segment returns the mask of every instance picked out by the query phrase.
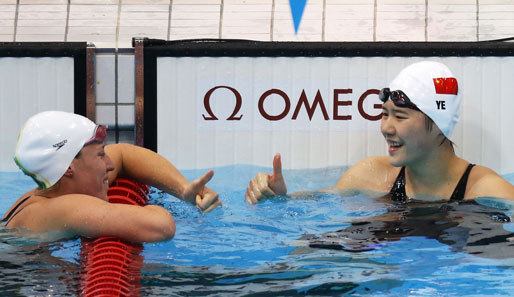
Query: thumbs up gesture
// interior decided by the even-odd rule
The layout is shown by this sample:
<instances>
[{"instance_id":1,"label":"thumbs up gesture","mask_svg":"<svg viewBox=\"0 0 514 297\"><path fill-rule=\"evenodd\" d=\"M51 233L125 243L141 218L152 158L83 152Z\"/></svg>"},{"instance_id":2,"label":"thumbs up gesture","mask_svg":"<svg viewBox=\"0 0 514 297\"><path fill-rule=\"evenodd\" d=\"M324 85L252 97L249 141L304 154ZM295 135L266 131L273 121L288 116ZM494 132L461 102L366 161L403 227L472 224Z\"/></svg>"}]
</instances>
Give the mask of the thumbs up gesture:
<instances>
[{"instance_id":1,"label":"thumbs up gesture","mask_svg":"<svg viewBox=\"0 0 514 297\"><path fill-rule=\"evenodd\" d=\"M218 193L212 190L205 185L210 181L214 174L212 169L203 176L197 179L190 183L188 187L185 188L184 193L184 200L188 201L196 205L197 208L204 212L208 212L212 210L218 206L222 204L219 198Z\"/></svg>"},{"instance_id":2,"label":"thumbs up gesture","mask_svg":"<svg viewBox=\"0 0 514 297\"><path fill-rule=\"evenodd\" d=\"M273 174L258 173L256 177L251 180L245 194L245 198L248 203L253 204L258 203L260 199L269 198L278 195L283 195L287 194L287 188L282 173L282 169L281 158L280 154L275 154L273 161Z\"/></svg>"}]
</instances>

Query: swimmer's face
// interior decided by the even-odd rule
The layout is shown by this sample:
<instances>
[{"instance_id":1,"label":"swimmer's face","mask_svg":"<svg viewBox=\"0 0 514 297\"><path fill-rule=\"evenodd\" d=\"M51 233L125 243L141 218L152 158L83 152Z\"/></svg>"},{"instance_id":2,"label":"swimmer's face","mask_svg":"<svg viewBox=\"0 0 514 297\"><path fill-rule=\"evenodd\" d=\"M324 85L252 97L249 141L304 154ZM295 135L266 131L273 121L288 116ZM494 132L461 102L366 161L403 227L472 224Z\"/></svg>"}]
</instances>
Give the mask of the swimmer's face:
<instances>
[{"instance_id":1,"label":"swimmer's face","mask_svg":"<svg viewBox=\"0 0 514 297\"><path fill-rule=\"evenodd\" d=\"M425 116L422 112L407 108L397 107L390 100L383 104L383 116L381 122L381 131L388 145L389 159L390 163L394 166L404 166L418 162L422 162L426 158L438 148L438 128L428 131L425 126Z\"/></svg>"},{"instance_id":2,"label":"swimmer's face","mask_svg":"<svg viewBox=\"0 0 514 297\"><path fill-rule=\"evenodd\" d=\"M108 172L113 170L114 166L112 161L106 154L104 150L104 143L93 143L88 145L83 148L79 157L74 159L72 163L73 173L73 177L81 194L91 195L102 199L108 201L107 192L109 187L108 180Z\"/></svg>"}]
</instances>

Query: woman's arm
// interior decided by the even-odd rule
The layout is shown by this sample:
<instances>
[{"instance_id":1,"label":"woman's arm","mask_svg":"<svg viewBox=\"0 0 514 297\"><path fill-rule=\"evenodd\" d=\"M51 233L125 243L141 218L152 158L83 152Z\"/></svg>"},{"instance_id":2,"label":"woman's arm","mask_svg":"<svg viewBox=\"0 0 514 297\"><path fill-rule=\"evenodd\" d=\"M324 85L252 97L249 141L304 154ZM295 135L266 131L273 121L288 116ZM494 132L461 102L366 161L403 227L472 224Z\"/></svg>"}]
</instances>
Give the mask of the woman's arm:
<instances>
[{"instance_id":1,"label":"woman's arm","mask_svg":"<svg viewBox=\"0 0 514 297\"><path fill-rule=\"evenodd\" d=\"M352 196L362 193L372 197L380 197L387 193L390 188L389 183L392 186L391 178L394 182L394 176L391 176L391 166L386 163L384 157L370 157L361 161L346 171L334 187L312 191L300 191L289 194L288 196L294 198L306 197L315 192L321 192L332 193L344 196ZM279 154L274 156L273 164L273 174L258 173L256 177L251 180L248 186L245 194L245 198L248 203L253 204L258 203L260 200L273 197L277 195L287 195L287 189L284 178L282 174L281 158Z\"/></svg>"},{"instance_id":2,"label":"woman's arm","mask_svg":"<svg viewBox=\"0 0 514 297\"><path fill-rule=\"evenodd\" d=\"M127 144L112 144L105 147L106 154L112 159L115 169L109 173L109 183L113 182L116 177L130 177L144 183L162 190L172 195L195 205L203 211L209 211L222 204L217 193L206 186L214 174L212 170L193 182L189 182L175 167L172 163L160 155L150 150L138 146Z\"/></svg>"}]
</instances>

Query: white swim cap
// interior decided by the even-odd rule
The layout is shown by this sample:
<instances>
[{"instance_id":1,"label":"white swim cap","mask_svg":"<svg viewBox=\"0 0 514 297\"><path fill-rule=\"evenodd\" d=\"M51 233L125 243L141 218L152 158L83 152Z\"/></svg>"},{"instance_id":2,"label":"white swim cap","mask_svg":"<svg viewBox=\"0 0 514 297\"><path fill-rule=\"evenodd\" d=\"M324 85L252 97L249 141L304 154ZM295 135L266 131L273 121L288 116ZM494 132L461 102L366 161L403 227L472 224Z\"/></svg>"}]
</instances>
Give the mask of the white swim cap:
<instances>
[{"instance_id":1,"label":"white swim cap","mask_svg":"<svg viewBox=\"0 0 514 297\"><path fill-rule=\"evenodd\" d=\"M106 138L105 129L98 129L96 124L87 118L76 114L59 111L46 111L33 116L26 122L19 135L14 159L19 168L27 175L33 178L40 189L46 189L56 184L66 171L73 160L76 156L86 144L92 141L102 141Z\"/></svg>"},{"instance_id":2,"label":"white swim cap","mask_svg":"<svg viewBox=\"0 0 514 297\"><path fill-rule=\"evenodd\" d=\"M404 92L412 102L436 124L445 136L449 139L455 126L459 119L461 98L457 81L447 66L439 62L427 61L412 64L403 69L390 84L390 90L400 90Z\"/></svg>"}]
</instances>

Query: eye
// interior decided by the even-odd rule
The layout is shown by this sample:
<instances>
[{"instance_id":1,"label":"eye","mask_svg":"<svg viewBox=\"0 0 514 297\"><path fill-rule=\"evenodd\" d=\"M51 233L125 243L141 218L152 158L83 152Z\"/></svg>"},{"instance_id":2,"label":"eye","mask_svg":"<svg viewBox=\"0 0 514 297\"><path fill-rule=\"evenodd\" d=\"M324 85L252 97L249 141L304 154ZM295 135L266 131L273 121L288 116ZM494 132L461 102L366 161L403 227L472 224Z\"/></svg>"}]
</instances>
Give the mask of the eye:
<instances>
[{"instance_id":1,"label":"eye","mask_svg":"<svg viewBox=\"0 0 514 297\"><path fill-rule=\"evenodd\" d=\"M402 120L407 119L409 118L408 114L402 112L398 112L394 114L396 115L395 116L398 120Z\"/></svg>"}]
</instances>

